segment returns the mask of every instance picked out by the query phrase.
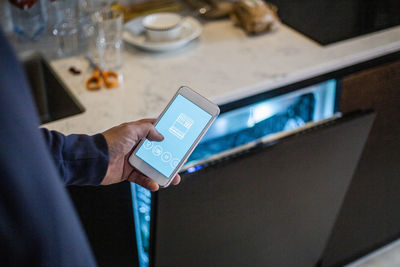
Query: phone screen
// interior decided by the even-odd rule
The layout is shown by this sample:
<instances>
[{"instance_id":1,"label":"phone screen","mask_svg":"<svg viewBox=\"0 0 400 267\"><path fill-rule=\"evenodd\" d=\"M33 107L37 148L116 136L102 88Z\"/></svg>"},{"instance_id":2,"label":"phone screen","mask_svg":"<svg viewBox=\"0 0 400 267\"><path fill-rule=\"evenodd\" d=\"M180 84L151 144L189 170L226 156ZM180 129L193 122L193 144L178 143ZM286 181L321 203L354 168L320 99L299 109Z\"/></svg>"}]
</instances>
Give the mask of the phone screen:
<instances>
[{"instance_id":1,"label":"phone screen","mask_svg":"<svg viewBox=\"0 0 400 267\"><path fill-rule=\"evenodd\" d=\"M176 167L199 136L212 118L212 115L205 111L195 104L180 94L178 94L166 111L155 127L164 137L164 141L160 142L145 140L136 153L136 155L163 175L167 178L172 174Z\"/></svg>"}]
</instances>

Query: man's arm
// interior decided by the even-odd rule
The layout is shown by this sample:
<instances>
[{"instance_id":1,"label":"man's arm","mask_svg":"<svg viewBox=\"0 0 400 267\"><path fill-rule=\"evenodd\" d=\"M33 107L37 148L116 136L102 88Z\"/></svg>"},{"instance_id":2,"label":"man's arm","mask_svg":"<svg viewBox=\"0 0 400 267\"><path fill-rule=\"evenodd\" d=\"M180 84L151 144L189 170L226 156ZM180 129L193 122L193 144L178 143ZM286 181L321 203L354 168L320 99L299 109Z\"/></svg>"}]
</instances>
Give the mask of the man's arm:
<instances>
[{"instance_id":1,"label":"man's arm","mask_svg":"<svg viewBox=\"0 0 400 267\"><path fill-rule=\"evenodd\" d=\"M106 131L101 134L97 134L92 136L80 134L75 134L66 136L58 132L45 129L41 129L53 160L65 184L70 185L106 185L121 182L127 180L134 182L152 191L158 190L159 186L155 182L132 167L128 161L128 159L133 150L140 140L145 137L153 141L159 141L163 140L163 136L157 132L153 124L155 119L144 119L138 121L121 124ZM171 183L175 185L180 182L180 177L178 174Z\"/></svg>"},{"instance_id":2,"label":"man's arm","mask_svg":"<svg viewBox=\"0 0 400 267\"><path fill-rule=\"evenodd\" d=\"M103 180L107 171L109 160L107 142L102 134L97 134L92 136L80 134L75 134L66 136L56 131L51 131L42 128L41 130L51 154L54 162L63 180L66 185L99 185Z\"/></svg>"}]
</instances>

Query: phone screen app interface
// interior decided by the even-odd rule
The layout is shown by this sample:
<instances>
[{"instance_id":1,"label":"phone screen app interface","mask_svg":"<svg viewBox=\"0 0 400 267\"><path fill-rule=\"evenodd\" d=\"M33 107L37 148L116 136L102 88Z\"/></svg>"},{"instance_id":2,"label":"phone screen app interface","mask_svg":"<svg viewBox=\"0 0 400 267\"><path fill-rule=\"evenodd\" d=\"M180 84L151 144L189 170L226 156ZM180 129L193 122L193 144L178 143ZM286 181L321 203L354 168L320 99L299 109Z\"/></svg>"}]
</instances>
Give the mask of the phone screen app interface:
<instances>
[{"instance_id":1,"label":"phone screen app interface","mask_svg":"<svg viewBox=\"0 0 400 267\"><path fill-rule=\"evenodd\" d=\"M169 177L205 127L211 119L212 115L208 113L189 100L179 94L178 94L155 127L164 137L163 142L158 142L146 140L139 149L136 154L141 159L165 176Z\"/></svg>"}]
</instances>

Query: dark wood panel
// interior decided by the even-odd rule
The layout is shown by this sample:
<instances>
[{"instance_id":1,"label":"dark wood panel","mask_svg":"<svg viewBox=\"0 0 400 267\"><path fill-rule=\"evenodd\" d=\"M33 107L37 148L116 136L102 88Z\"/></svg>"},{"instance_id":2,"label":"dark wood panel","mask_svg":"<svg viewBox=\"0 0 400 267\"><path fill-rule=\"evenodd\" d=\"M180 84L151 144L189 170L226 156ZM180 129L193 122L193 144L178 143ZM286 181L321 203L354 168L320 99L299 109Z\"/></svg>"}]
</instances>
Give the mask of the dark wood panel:
<instances>
[{"instance_id":1,"label":"dark wood panel","mask_svg":"<svg viewBox=\"0 0 400 267\"><path fill-rule=\"evenodd\" d=\"M349 75L342 80L342 92L340 106L341 112L347 112L357 109L374 108L377 112L377 116L356 171L350 188L323 257L323 266L338 266L373 250L392 240L400 237L400 61Z\"/></svg>"}]
</instances>

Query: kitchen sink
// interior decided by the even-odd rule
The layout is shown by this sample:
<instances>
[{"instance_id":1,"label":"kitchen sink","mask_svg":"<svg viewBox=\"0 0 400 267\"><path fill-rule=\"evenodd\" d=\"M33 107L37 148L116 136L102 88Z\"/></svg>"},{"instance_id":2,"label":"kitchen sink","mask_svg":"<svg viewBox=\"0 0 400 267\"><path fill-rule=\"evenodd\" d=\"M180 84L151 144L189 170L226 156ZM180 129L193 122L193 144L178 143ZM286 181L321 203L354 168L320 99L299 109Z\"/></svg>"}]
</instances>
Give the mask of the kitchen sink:
<instances>
[{"instance_id":1,"label":"kitchen sink","mask_svg":"<svg viewBox=\"0 0 400 267\"><path fill-rule=\"evenodd\" d=\"M30 86L40 118L41 125L42 124L46 123L64 118L84 112L84 108L71 93L50 66L44 57L38 53L32 53L28 55L25 55L21 57Z\"/></svg>"}]
</instances>

